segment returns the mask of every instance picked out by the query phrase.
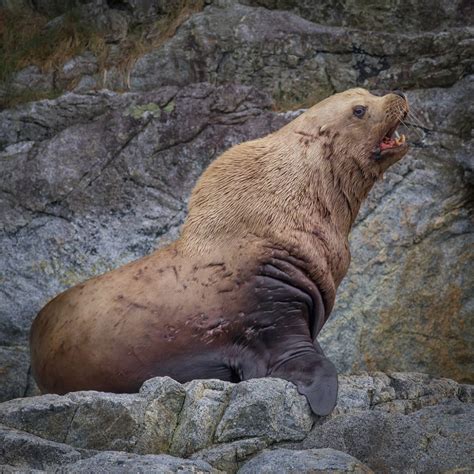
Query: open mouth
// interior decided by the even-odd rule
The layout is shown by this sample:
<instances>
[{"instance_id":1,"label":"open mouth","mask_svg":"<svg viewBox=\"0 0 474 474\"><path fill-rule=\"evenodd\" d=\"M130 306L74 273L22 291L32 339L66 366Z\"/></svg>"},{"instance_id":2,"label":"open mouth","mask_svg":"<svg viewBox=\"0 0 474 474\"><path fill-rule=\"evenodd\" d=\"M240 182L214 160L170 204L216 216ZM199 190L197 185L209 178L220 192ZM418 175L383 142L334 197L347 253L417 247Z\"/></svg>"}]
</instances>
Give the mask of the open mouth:
<instances>
[{"instance_id":1,"label":"open mouth","mask_svg":"<svg viewBox=\"0 0 474 474\"><path fill-rule=\"evenodd\" d=\"M376 148L375 153L377 158L385 155L392 154L391 152L399 150L404 149L408 146L405 135L398 132L397 129L400 123L398 123L388 131Z\"/></svg>"},{"instance_id":2,"label":"open mouth","mask_svg":"<svg viewBox=\"0 0 474 474\"><path fill-rule=\"evenodd\" d=\"M389 149L396 148L406 143L406 138L404 134L400 135L396 130L390 135L386 135L383 139L379 146L381 151L383 151Z\"/></svg>"}]
</instances>

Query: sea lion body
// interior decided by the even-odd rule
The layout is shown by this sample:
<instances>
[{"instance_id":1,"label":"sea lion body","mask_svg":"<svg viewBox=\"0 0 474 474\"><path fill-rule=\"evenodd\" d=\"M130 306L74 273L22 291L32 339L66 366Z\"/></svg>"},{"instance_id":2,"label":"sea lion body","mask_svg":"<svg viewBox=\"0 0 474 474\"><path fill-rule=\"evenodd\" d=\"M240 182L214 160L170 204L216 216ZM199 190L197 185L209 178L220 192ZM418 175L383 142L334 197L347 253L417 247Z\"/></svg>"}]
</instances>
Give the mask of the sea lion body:
<instances>
[{"instance_id":1,"label":"sea lion body","mask_svg":"<svg viewBox=\"0 0 474 474\"><path fill-rule=\"evenodd\" d=\"M336 289L346 272L350 261L348 234L362 201L375 181L388 166L406 153L406 146L386 151L377 160L367 151L359 152L368 163L341 159L338 138L345 133L331 126L331 113L340 113L330 99L313 108L274 134L236 146L217 159L201 177L193 192L181 238L167 247L141 259L85 282L62 293L45 306L33 323L30 340L33 372L41 391L59 393L88 389L117 392L135 392L148 378L166 375L183 382L198 378L214 378L236 381L257 377L276 376L292 381L307 398L315 414L326 415L334 407L337 395L337 374L333 365L324 355L316 339L333 306ZM399 120L401 111L406 110L405 99L391 94L390 105L382 106L382 98L370 99L380 105L380 117L375 117L372 127L380 126L377 137ZM357 89L344 96L355 104L368 98L366 91Z\"/></svg>"}]
</instances>

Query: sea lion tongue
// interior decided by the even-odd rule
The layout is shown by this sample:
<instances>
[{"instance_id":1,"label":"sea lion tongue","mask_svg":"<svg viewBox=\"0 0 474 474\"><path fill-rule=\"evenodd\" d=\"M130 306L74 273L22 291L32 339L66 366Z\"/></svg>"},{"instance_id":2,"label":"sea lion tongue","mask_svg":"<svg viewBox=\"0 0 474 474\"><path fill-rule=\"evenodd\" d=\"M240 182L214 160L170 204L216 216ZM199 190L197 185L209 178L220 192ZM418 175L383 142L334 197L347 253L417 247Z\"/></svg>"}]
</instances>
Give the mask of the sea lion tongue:
<instances>
[{"instance_id":1,"label":"sea lion tongue","mask_svg":"<svg viewBox=\"0 0 474 474\"><path fill-rule=\"evenodd\" d=\"M400 135L396 130L395 133L395 139L390 136L385 136L379 146L380 146L381 151L388 149L394 148L402 145L406 142L406 138L404 134Z\"/></svg>"}]
</instances>

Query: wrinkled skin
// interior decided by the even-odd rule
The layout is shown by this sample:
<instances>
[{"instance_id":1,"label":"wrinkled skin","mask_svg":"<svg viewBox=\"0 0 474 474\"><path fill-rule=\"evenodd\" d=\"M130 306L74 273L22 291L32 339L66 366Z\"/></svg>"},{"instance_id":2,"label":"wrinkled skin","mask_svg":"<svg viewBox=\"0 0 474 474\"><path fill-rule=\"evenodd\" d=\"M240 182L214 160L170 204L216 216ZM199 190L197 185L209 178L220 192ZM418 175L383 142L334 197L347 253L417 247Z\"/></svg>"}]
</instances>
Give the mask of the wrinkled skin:
<instances>
[{"instance_id":1,"label":"wrinkled skin","mask_svg":"<svg viewBox=\"0 0 474 474\"><path fill-rule=\"evenodd\" d=\"M404 98L394 93L377 98L363 89L353 89L326 99L278 131L263 138L233 147L210 165L198 182L190 199L189 214L178 241L148 256L76 286L59 295L44 307L33 323L30 340L33 373L42 391L57 393L86 389L116 392L135 392L148 378L167 375L183 383L198 378L217 378L236 382L256 377L275 376L294 382L317 415L327 415L334 408L337 397L337 374L334 366L324 355L316 339L334 304L335 292L349 265L348 234L363 200L375 182L389 166L403 157L409 147L404 143L392 148L380 147L385 135L393 130L408 109Z\"/></svg>"}]
</instances>

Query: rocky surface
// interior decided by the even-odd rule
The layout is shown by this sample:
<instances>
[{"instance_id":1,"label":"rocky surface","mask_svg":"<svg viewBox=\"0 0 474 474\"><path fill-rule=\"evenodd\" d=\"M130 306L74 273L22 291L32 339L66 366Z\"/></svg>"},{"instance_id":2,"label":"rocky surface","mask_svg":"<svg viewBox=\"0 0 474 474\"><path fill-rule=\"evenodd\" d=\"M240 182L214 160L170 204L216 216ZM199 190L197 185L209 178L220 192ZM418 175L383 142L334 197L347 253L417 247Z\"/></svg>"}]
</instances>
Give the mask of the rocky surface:
<instances>
[{"instance_id":1,"label":"rocky surface","mask_svg":"<svg viewBox=\"0 0 474 474\"><path fill-rule=\"evenodd\" d=\"M418 118L408 134L412 146L409 155L376 186L361 212L351 237L353 258L350 270L340 289L333 313L321 336L324 349L342 372L367 369L417 370L462 381L474 381L472 350L474 302L470 283L473 279L472 252L473 114L472 29L468 23L470 3L462 1L349 2L309 2L305 0L214 0L188 18L167 41L141 53L126 71L111 67L104 73L92 51L85 51L53 71L44 71L33 65L26 66L12 82L20 89L43 90L76 84L76 92L0 112L0 338L0 400L36 393L28 371L27 332L34 314L55 294L82 280L139 257L178 235L191 187L208 163L233 144L274 131L298 113L278 113L273 110L313 103L330 93L357 85L380 89L404 88ZM74 1L37 0L34 6L48 15L63 14L65 6L79 5L83 16L109 24L110 36L106 40L117 50L132 25L170 13L162 0ZM131 89L126 94L97 89Z\"/></svg>"},{"instance_id":2,"label":"rocky surface","mask_svg":"<svg viewBox=\"0 0 474 474\"><path fill-rule=\"evenodd\" d=\"M13 400L0 404L0 464L12 469L34 469L50 472L224 472L357 472L401 472L408 464L414 472L435 472L474 468L474 455L471 442L474 423L473 387L416 373L373 373L341 377L341 386L337 408L330 417L320 418L313 416L305 398L297 393L295 386L281 379L256 379L234 384L217 380L199 380L182 385L167 377L148 380L138 394L114 394L95 392L75 392L64 396L46 395Z\"/></svg>"}]
</instances>

